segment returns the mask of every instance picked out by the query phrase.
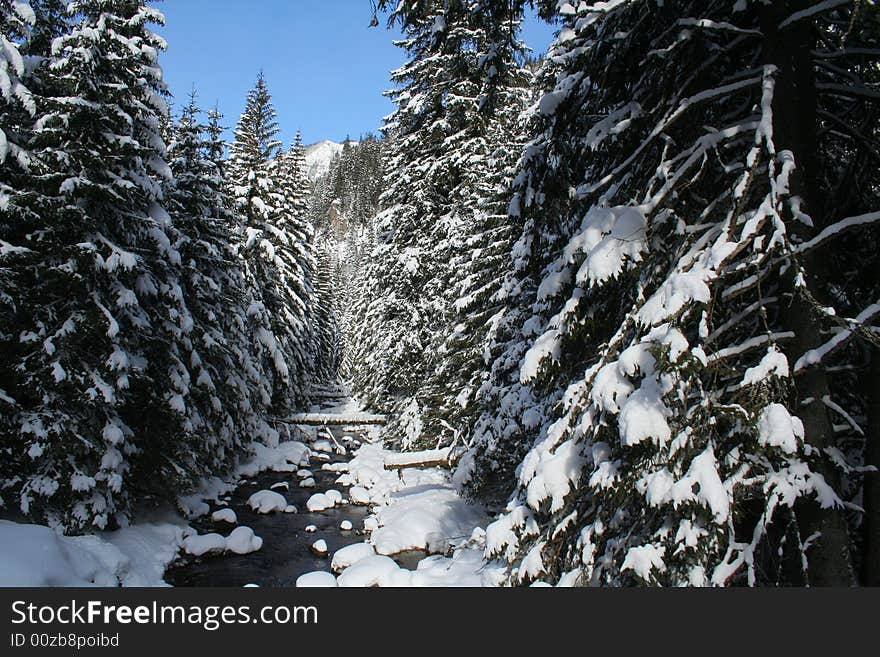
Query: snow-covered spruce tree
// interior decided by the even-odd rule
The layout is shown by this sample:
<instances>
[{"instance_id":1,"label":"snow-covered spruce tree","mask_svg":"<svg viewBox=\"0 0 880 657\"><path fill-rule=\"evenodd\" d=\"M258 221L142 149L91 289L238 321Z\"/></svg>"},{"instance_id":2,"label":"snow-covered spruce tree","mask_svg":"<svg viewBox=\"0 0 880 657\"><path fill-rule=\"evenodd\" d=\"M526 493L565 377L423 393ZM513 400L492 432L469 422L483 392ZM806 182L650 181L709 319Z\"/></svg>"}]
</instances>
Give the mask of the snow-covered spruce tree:
<instances>
[{"instance_id":1,"label":"snow-covered spruce tree","mask_svg":"<svg viewBox=\"0 0 880 657\"><path fill-rule=\"evenodd\" d=\"M340 280L339 248L335 240L325 234L317 238L317 251L314 290L315 372L316 382L336 382L339 378L343 349L338 316L338 305L336 297L338 290L337 284Z\"/></svg>"},{"instance_id":2,"label":"snow-covered spruce tree","mask_svg":"<svg viewBox=\"0 0 880 657\"><path fill-rule=\"evenodd\" d=\"M132 0L82 0L70 3L70 31L54 41L52 61L42 75L33 140L33 189L13 199L41 218L39 227L27 234L28 262L17 266L28 295L21 300L19 341L12 359L19 378L17 391L19 448L27 457L18 491L21 510L74 531L125 520L134 500L169 494L188 474L175 463L189 448L181 438L184 418L180 393L166 384L170 373L184 367L172 346L181 339L189 322L178 279L180 256L173 244L174 231L162 203L161 183L170 178L159 127L167 109L157 54L165 43L146 26L164 20L158 11Z\"/></svg>"},{"instance_id":3,"label":"snow-covered spruce tree","mask_svg":"<svg viewBox=\"0 0 880 657\"><path fill-rule=\"evenodd\" d=\"M290 190L286 189L292 178L285 158L279 158L281 144L276 138L278 131L275 110L264 78L261 73L254 88L249 94L245 110L239 121L227 166L227 174L240 216L242 239L241 255L245 259L250 298L248 307L255 347L267 373L271 373L270 413L280 416L306 403L307 388L311 374L311 346L308 321L310 274L313 258L310 250L308 226L290 207Z\"/></svg>"},{"instance_id":4,"label":"snow-covered spruce tree","mask_svg":"<svg viewBox=\"0 0 880 657\"><path fill-rule=\"evenodd\" d=\"M311 186L305 174L304 148L298 132L294 145L287 151L279 154L269 165L271 197L274 203L270 221L276 244L276 256L283 260L284 278L278 284L285 306L287 339L297 378L296 384L298 405L306 405L309 385L314 378L316 351L315 341L316 317L314 282L316 265L314 229L308 219L308 198Z\"/></svg>"},{"instance_id":5,"label":"snow-covered spruce tree","mask_svg":"<svg viewBox=\"0 0 880 657\"><path fill-rule=\"evenodd\" d=\"M25 82L27 75L26 65L20 49L33 30L34 16L28 4L19 2L1 2L0 7L0 506L4 505L3 493L7 487L15 484L24 456L20 450L17 421L18 403L11 395L15 394L17 374L13 365L16 342L20 328L19 299L23 292L22 281L18 275L19 263L29 258L24 237L34 222L33 215L15 203L16 189L26 186L30 160L26 150L26 143L29 137L27 128L36 110L34 99Z\"/></svg>"},{"instance_id":6,"label":"snow-covered spruce tree","mask_svg":"<svg viewBox=\"0 0 880 657\"><path fill-rule=\"evenodd\" d=\"M0 128L0 171L4 175L0 178L1 210L16 213L16 208L9 206L12 186L16 184L13 179L28 171L30 160L26 148L29 137L32 120L36 112L35 100L28 79L31 73L25 59L26 47L31 36L36 19L33 11L28 3L5 1L0 4L0 115L3 119ZM7 231L13 222L12 218L4 222L4 227Z\"/></svg>"},{"instance_id":7,"label":"snow-covered spruce tree","mask_svg":"<svg viewBox=\"0 0 880 657\"><path fill-rule=\"evenodd\" d=\"M211 163L225 180L225 175L226 153L227 145L223 138L223 134L226 128L222 125L223 115L220 111L218 106L216 106L208 112L208 122L205 128L207 142L205 156L207 160Z\"/></svg>"},{"instance_id":8,"label":"snow-covered spruce tree","mask_svg":"<svg viewBox=\"0 0 880 657\"><path fill-rule=\"evenodd\" d=\"M488 41L477 2L435 2L400 3L391 13L389 22L399 22L406 38L398 44L406 50L409 61L391 76L398 88L390 94L399 107L384 130L391 137L382 212L377 219L377 245L361 278L360 322L365 334L355 353L354 383L369 404L404 420L390 429L406 447L421 440L420 408L437 402L425 385L440 363L440 348L451 327L458 271L452 258L464 247L478 209L481 186L487 183L489 147L486 135L493 129L490 112L483 112L485 73L480 69L487 60ZM511 43L507 57L512 60L518 54L515 35L507 35ZM425 432L436 434L440 426ZM496 61L488 65L501 70Z\"/></svg>"},{"instance_id":9,"label":"snow-covered spruce tree","mask_svg":"<svg viewBox=\"0 0 880 657\"><path fill-rule=\"evenodd\" d=\"M326 306L317 310L320 316L330 318L322 337L324 351L330 355L330 369L343 378L349 377L351 363L349 346L357 343L362 332L351 310L356 298L356 286L367 241L372 240L372 219L377 211L382 186L383 156L384 142L368 134L356 143L346 141L342 152L334 158L327 173L316 181L309 204L308 214L316 232L316 248L318 255L318 269L316 286L317 302ZM327 290L328 295L319 291L321 287ZM317 330L321 332L319 319Z\"/></svg>"},{"instance_id":10,"label":"snow-covered spruce tree","mask_svg":"<svg viewBox=\"0 0 880 657\"><path fill-rule=\"evenodd\" d=\"M468 179L457 191L445 254L441 259L450 265L446 280L452 299L445 340L439 352L438 365L423 387L422 395L425 400L424 422L428 434L440 444L473 435L473 426L482 409L482 396L491 391L486 388L488 356L486 345L500 318L506 295L499 272L504 271L514 232L506 212L513 169L522 148L523 127L520 117L531 97L532 75L523 63L527 49L517 40L521 15L514 4L483 2L473 5L472 16L477 39L482 87L478 102L480 120L458 146L453 156L458 159L457 166L468 173Z\"/></svg>"},{"instance_id":11,"label":"snow-covered spruce tree","mask_svg":"<svg viewBox=\"0 0 880 657\"><path fill-rule=\"evenodd\" d=\"M524 155L510 212L524 227L513 254L507 332L493 365L496 403L487 407L471 466L530 446L514 474L518 484L506 512L487 531L487 555L507 560L512 584L542 579L569 584L850 584L854 577L844 491L856 483L861 456L840 448L860 439L858 421L868 391L838 386L858 364L856 343L877 343L867 325L878 311L859 275L877 267L874 253L855 261L841 234L876 222L876 177L853 192L847 177L870 155L876 112L866 20L876 9L864 4L801 1L664 2L633 0L613 3L545 3L545 13L557 12L564 24L542 70L546 93L535 110L534 140ZM835 256L850 257L845 277L823 266Z\"/></svg>"},{"instance_id":12,"label":"snow-covered spruce tree","mask_svg":"<svg viewBox=\"0 0 880 657\"><path fill-rule=\"evenodd\" d=\"M237 244L231 200L228 196L216 160L216 131L201 123L194 91L173 130L174 137L169 147L169 162L174 178L166 185L166 205L179 235L177 247L182 259L181 286L186 307L192 319L179 346L186 351L178 354L179 362L188 364L188 369L179 369L169 378L172 386L179 388L186 408L186 434L192 437L187 468L199 474L204 471L219 474L229 469L245 443L259 437L265 438L272 433L265 424L265 410L262 400L268 397L265 378L251 355L245 300L245 278L242 264L235 256Z\"/></svg>"},{"instance_id":13,"label":"snow-covered spruce tree","mask_svg":"<svg viewBox=\"0 0 880 657\"><path fill-rule=\"evenodd\" d=\"M27 56L41 59L35 64L47 63L50 59L53 41L66 32L68 28L69 14L67 10L68 4L67 0L29 0L34 13L34 25L26 41L23 45L23 53ZM39 90L38 82L35 86L35 91Z\"/></svg>"}]
</instances>

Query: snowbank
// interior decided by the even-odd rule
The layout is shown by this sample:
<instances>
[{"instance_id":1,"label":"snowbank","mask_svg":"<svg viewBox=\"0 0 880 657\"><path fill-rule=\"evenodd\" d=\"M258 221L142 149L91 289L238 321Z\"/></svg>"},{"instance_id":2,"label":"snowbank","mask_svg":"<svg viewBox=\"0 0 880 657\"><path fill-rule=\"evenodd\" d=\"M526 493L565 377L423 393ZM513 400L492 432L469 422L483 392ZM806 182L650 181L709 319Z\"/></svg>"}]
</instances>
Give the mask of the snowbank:
<instances>
[{"instance_id":1,"label":"snowbank","mask_svg":"<svg viewBox=\"0 0 880 657\"><path fill-rule=\"evenodd\" d=\"M0 587L118 587L163 587L167 585L162 578L167 566L176 556L184 535L184 525L170 522L138 525L116 531L78 537L65 537L44 526L0 521Z\"/></svg>"},{"instance_id":2,"label":"snowbank","mask_svg":"<svg viewBox=\"0 0 880 657\"><path fill-rule=\"evenodd\" d=\"M250 447L253 455L249 460L239 466L236 474L238 479L254 477L260 473L269 470L276 472L296 472L303 467L308 467L309 463L310 449L301 442L292 441L280 443L277 447L269 447L260 443L252 443Z\"/></svg>"},{"instance_id":3,"label":"snowbank","mask_svg":"<svg viewBox=\"0 0 880 657\"><path fill-rule=\"evenodd\" d=\"M431 552L444 553L451 547L453 540L470 538L474 527L487 525L488 519L483 509L465 502L452 487L437 487L428 490L412 492L404 491L395 494L389 506L382 508L376 516L380 526L372 533L371 540L378 554L392 555L411 550L426 550Z\"/></svg>"},{"instance_id":4,"label":"snowbank","mask_svg":"<svg viewBox=\"0 0 880 657\"><path fill-rule=\"evenodd\" d=\"M504 567L486 564L485 559L485 527L489 520L484 508L466 502L449 482L450 472L437 466L417 469L404 467L415 462L423 463L449 455L439 452L423 453L417 456L392 452L384 449L381 444L367 444L359 449L338 482L353 485L348 494L353 504L374 505L374 514L364 519L364 528L371 533L369 542L346 547L333 554L331 569L339 573L337 584L341 587L497 586L504 580ZM402 568L388 556L410 550L423 550L452 555L429 557L420 561L415 572Z\"/></svg>"}]
</instances>

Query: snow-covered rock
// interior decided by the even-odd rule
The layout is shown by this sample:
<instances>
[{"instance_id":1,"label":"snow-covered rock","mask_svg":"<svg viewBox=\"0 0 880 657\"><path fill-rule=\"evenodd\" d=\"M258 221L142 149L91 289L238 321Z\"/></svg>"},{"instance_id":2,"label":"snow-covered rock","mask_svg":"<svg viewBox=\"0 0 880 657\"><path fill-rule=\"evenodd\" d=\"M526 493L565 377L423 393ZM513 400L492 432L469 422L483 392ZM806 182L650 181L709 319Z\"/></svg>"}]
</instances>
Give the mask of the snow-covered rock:
<instances>
[{"instance_id":1,"label":"snow-covered rock","mask_svg":"<svg viewBox=\"0 0 880 657\"><path fill-rule=\"evenodd\" d=\"M316 487L316 480L313 478L308 478L302 480L299 485L301 488L305 488L307 489Z\"/></svg>"},{"instance_id":2,"label":"snow-covered rock","mask_svg":"<svg viewBox=\"0 0 880 657\"><path fill-rule=\"evenodd\" d=\"M261 549L263 543L263 539L255 535L252 529L248 527L237 527L226 539L226 549L234 554L243 555L249 554L257 551Z\"/></svg>"},{"instance_id":3,"label":"snow-covered rock","mask_svg":"<svg viewBox=\"0 0 880 657\"><path fill-rule=\"evenodd\" d=\"M252 495L248 501L248 506L256 512L262 514L267 514L279 511L285 511L289 505L285 497L277 492L266 490L262 490Z\"/></svg>"},{"instance_id":4,"label":"snow-covered rock","mask_svg":"<svg viewBox=\"0 0 880 657\"><path fill-rule=\"evenodd\" d=\"M230 524L237 524L238 521L236 513L232 509L226 508L217 511L212 514L212 519L215 523L224 522Z\"/></svg>"},{"instance_id":5,"label":"snow-covered rock","mask_svg":"<svg viewBox=\"0 0 880 657\"><path fill-rule=\"evenodd\" d=\"M295 584L297 588L333 588L338 586L336 577L332 574L324 571L317 571L301 575L297 580Z\"/></svg>"},{"instance_id":6,"label":"snow-covered rock","mask_svg":"<svg viewBox=\"0 0 880 657\"><path fill-rule=\"evenodd\" d=\"M227 542L225 537L216 533L211 533L202 535L191 535L184 539L182 548L185 553L195 556L201 556L211 553L221 553L225 551L227 546Z\"/></svg>"},{"instance_id":7,"label":"snow-covered rock","mask_svg":"<svg viewBox=\"0 0 880 657\"><path fill-rule=\"evenodd\" d=\"M379 586L390 578L392 574L401 571L400 567L388 556L372 555L362 559L342 572L337 579L338 586L351 588Z\"/></svg>"},{"instance_id":8,"label":"snow-covered rock","mask_svg":"<svg viewBox=\"0 0 880 657\"><path fill-rule=\"evenodd\" d=\"M374 556L376 554L373 546L367 543L358 543L342 548L334 553L331 564L331 569L335 572L339 572L366 558Z\"/></svg>"},{"instance_id":9,"label":"snow-covered rock","mask_svg":"<svg viewBox=\"0 0 880 657\"><path fill-rule=\"evenodd\" d=\"M326 440L319 440L314 443L312 447L314 451L325 453L333 453L334 447L330 441Z\"/></svg>"},{"instance_id":10,"label":"snow-covered rock","mask_svg":"<svg viewBox=\"0 0 880 657\"><path fill-rule=\"evenodd\" d=\"M305 527L304 531L307 533L313 533L317 532L317 527L314 525L309 525Z\"/></svg>"},{"instance_id":11,"label":"snow-covered rock","mask_svg":"<svg viewBox=\"0 0 880 657\"><path fill-rule=\"evenodd\" d=\"M328 551L328 546L325 540L319 539L312 544L310 549L314 553L319 556L323 556L327 555Z\"/></svg>"},{"instance_id":12,"label":"snow-covered rock","mask_svg":"<svg viewBox=\"0 0 880 657\"><path fill-rule=\"evenodd\" d=\"M330 509L336 506L336 502L326 494L322 493L317 493L312 495L307 502L307 509L311 512L319 512Z\"/></svg>"},{"instance_id":13,"label":"snow-covered rock","mask_svg":"<svg viewBox=\"0 0 880 657\"><path fill-rule=\"evenodd\" d=\"M370 504L370 493L365 488L358 486L354 486L349 489L349 496L352 504L365 506Z\"/></svg>"},{"instance_id":14,"label":"snow-covered rock","mask_svg":"<svg viewBox=\"0 0 880 657\"><path fill-rule=\"evenodd\" d=\"M345 520L340 525L340 529L343 531L350 531L353 529L353 525L351 521Z\"/></svg>"}]
</instances>

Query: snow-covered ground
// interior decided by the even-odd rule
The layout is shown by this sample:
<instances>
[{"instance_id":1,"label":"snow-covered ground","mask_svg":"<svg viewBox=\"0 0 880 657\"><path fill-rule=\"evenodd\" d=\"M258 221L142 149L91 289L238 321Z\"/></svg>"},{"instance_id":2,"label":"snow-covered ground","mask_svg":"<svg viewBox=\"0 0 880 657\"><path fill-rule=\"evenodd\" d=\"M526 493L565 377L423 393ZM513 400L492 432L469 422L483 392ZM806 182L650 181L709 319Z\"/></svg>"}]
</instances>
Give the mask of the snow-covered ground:
<instances>
[{"instance_id":1,"label":"snow-covered ground","mask_svg":"<svg viewBox=\"0 0 880 657\"><path fill-rule=\"evenodd\" d=\"M0 587L115 587L119 586L148 587L168 586L162 578L166 567L176 556L188 528L182 520L170 518L166 521L137 525L116 531L78 537L61 536L48 527L0 520Z\"/></svg>"},{"instance_id":2,"label":"snow-covered ground","mask_svg":"<svg viewBox=\"0 0 880 657\"><path fill-rule=\"evenodd\" d=\"M406 465L442 461L449 453L430 452L404 455L384 448L378 427L351 427L368 438L348 463L323 464L322 468L337 474L337 490L316 493L308 502L308 510L319 512L345 502L370 507L371 514L363 522L369 536L366 542L345 547L328 556L327 572L306 574L298 580L297 586L492 586L502 582L503 568L484 562L485 540L489 519L482 507L466 502L451 483L449 470L441 467L410 467ZM312 480L311 459L322 455L302 442L288 441L273 447L260 444L251 445L251 456L240 465L233 477L205 479L198 493L177 500L181 513L169 512L150 523L79 537L63 537L48 527L0 521L0 586L166 586L162 574L181 551L193 555L224 552L246 554L262 549L263 540L247 527L236 527L238 519L232 509L215 510L213 518L230 530L200 535L186 522L210 513L212 506L225 506L223 498L238 485L267 470L298 475L302 485ZM296 511L274 490L255 491L248 504L259 513ZM304 440L327 451L338 450L339 442L320 427L303 427ZM360 417L361 413L355 400L343 400L338 406L316 410L337 417ZM427 555L413 571L402 567L391 557L411 551L424 551ZM326 553L326 542L318 541L312 547L317 554ZM351 531L350 523L338 531Z\"/></svg>"},{"instance_id":3,"label":"snow-covered ground","mask_svg":"<svg viewBox=\"0 0 880 657\"><path fill-rule=\"evenodd\" d=\"M296 472L309 463L310 448L300 442L284 442L274 447L254 443L251 447L252 456L241 464L233 477L226 480L215 478L204 481L198 493L178 499L178 504L185 518L170 509L151 521L114 531L74 537L63 536L46 526L0 520L0 587L75 587L98 586L167 587L163 577L167 566L183 551L190 554L227 551L237 554L246 554L260 549L263 540L246 527L234 528L228 536L217 534L198 535L186 522L210 513L209 501L218 502L222 496L234 489L242 479L252 477L264 471ZM229 523L237 522L234 513L221 511L219 520ZM264 495L257 506L264 508L269 495Z\"/></svg>"},{"instance_id":4,"label":"snow-covered ground","mask_svg":"<svg viewBox=\"0 0 880 657\"><path fill-rule=\"evenodd\" d=\"M385 468L401 462L432 461L438 455L426 452L424 459L409 456L405 459L378 442L361 446L336 483L347 488L351 503L370 504L372 513L363 524L371 533L367 542L346 547L331 555L330 568L339 575L334 578L331 573L309 573L300 578L296 585L305 587L324 586L356 587L493 586L500 584L504 574L502 567L484 562L485 528L489 520L483 507L466 502L451 483L449 471L440 467L393 469ZM409 551L425 551L433 554L419 561L416 570L404 569L391 557Z\"/></svg>"}]
</instances>

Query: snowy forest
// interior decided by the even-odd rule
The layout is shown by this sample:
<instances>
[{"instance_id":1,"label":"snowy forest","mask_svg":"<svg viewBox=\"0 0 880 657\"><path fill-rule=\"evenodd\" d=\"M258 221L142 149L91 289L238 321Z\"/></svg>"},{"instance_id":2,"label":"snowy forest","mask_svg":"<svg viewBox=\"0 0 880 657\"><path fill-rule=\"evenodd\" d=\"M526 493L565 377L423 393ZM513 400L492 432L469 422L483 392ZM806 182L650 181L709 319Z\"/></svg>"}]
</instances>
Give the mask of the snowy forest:
<instances>
[{"instance_id":1,"label":"snowy forest","mask_svg":"<svg viewBox=\"0 0 880 657\"><path fill-rule=\"evenodd\" d=\"M139 0L0 0L0 519L0 544L35 526L71 545L136 527L167 507L191 520L208 483L241 475L242 465L283 449L303 488L316 480L294 445L326 443L345 452L338 434L304 431L330 386L356 399L358 418L382 418L381 451L367 441L351 462L327 468L377 515L363 522L371 560L415 548L438 555L469 584L592 586L880 586L880 7L872 0L358 0L343 10L363 12L365 29L398 29L406 64L390 73L388 94L396 108L379 133L323 147L281 142L270 82L256 70L244 113L236 121L201 105L197 84L189 98L171 98L160 67L162 3ZM442 481L442 496L463 510L453 530L428 527L417 540L391 541L397 495ZM523 20L535 12L557 35L548 52L532 52L522 40ZM402 585L404 571L376 562L364 585ZM394 536L411 535L432 512L427 503L396 525ZM182 528L165 566L192 535ZM400 470L421 461L442 461L440 468ZM293 513L283 498L272 510Z\"/></svg>"}]
</instances>

